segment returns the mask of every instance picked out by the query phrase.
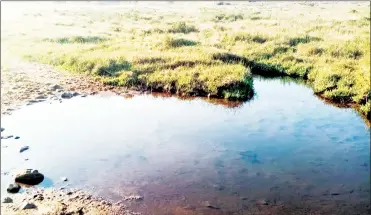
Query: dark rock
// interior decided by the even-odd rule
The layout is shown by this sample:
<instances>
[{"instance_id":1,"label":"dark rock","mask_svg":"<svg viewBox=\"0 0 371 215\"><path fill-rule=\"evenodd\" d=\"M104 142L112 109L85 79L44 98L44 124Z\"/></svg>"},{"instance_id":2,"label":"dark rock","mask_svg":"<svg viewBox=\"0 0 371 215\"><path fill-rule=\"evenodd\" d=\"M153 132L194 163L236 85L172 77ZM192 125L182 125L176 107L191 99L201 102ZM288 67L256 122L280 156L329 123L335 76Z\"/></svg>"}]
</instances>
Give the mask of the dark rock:
<instances>
[{"instance_id":1,"label":"dark rock","mask_svg":"<svg viewBox=\"0 0 371 215\"><path fill-rule=\"evenodd\" d=\"M51 86L50 89L50 90L54 91L62 89L62 87L61 86L56 84L56 85Z\"/></svg>"},{"instance_id":2,"label":"dark rock","mask_svg":"<svg viewBox=\"0 0 371 215\"><path fill-rule=\"evenodd\" d=\"M2 132L6 129L3 128L1 128L1 132Z\"/></svg>"},{"instance_id":3,"label":"dark rock","mask_svg":"<svg viewBox=\"0 0 371 215\"><path fill-rule=\"evenodd\" d=\"M20 152L21 154L24 150L25 151L29 149L29 146L24 146L22 147L21 147Z\"/></svg>"},{"instance_id":4,"label":"dark rock","mask_svg":"<svg viewBox=\"0 0 371 215\"><path fill-rule=\"evenodd\" d=\"M36 194L36 196L35 194L33 198L36 200L40 201L44 200L44 198L42 194Z\"/></svg>"},{"instance_id":5,"label":"dark rock","mask_svg":"<svg viewBox=\"0 0 371 215\"><path fill-rule=\"evenodd\" d=\"M21 139L19 138L21 137L17 136L13 139Z\"/></svg>"},{"instance_id":6,"label":"dark rock","mask_svg":"<svg viewBox=\"0 0 371 215\"><path fill-rule=\"evenodd\" d=\"M28 169L23 172L17 175L15 179L16 182L28 185L36 185L40 183L44 180L44 175L38 172L37 170Z\"/></svg>"},{"instance_id":7,"label":"dark rock","mask_svg":"<svg viewBox=\"0 0 371 215\"><path fill-rule=\"evenodd\" d=\"M67 177L61 177L61 180L64 181L68 181Z\"/></svg>"},{"instance_id":8,"label":"dark rock","mask_svg":"<svg viewBox=\"0 0 371 215\"><path fill-rule=\"evenodd\" d=\"M78 96L80 94L76 92L74 92L73 91L72 96Z\"/></svg>"},{"instance_id":9,"label":"dark rock","mask_svg":"<svg viewBox=\"0 0 371 215\"><path fill-rule=\"evenodd\" d=\"M18 193L21 187L17 184L10 184L7 189L7 192L12 193Z\"/></svg>"},{"instance_id":10,"label":"dark rock","mask_svg":"<svg viewBox=\"0 0 371 215\"><path fill-rule=\"evenodd\" d=\"M61 98L66 99L72 98L74 96L72 94L68 92L65 92L61 94Z\"/></svg>"},{"instance_id":11,"label":"dark rock","mask_svg":"<svg viewBox=\"0 0 371 215\"><path fill-rule=\"evenodd\" d=\"M40 96L35 97L35 99L42 100L46 99L47 97L43 95L38 95Z\"/></svg>"},{"instance_id":12,"label":"dark rock","mask_svg":"<svg viewBox=\"0 0 371 215\"><path fill-rule=\"evenodd\" d=\"M336 192L332 192L331 195L336 196L336 195L340 195L340 193Z\"/></svg>"},{"instance_id":13,"label":"dark rock","mask_svg":"<svg viewBox=\"0 0 371 215\"><path fill-rule=\"evenodd\" d=\"M29 209L33 209L37 208L35 204L30 202L27 202L25 203L21 206L22 211L23 210Z\"/></svg>"},{"instance_id":14,"label":"dark rock","mask_svg":"<svg viewBox=\"0 0 371 215\"><path fill-rule=\"evenodd\" d=\"M2 202L3 203L11 203L14 201L9 197L5 197Z\"/></svg>"}]
</instances>

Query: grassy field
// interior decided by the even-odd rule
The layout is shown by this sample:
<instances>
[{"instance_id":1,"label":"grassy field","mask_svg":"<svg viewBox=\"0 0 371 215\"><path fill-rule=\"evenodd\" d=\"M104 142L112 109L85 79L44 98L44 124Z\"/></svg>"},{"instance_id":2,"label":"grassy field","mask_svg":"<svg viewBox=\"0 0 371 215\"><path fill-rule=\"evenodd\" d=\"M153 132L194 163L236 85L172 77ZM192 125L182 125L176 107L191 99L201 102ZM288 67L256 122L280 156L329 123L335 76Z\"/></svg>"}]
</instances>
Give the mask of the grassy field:
<instances>
[{"instance_id":1,"label":"grassy field","mask_svg":"<svg viewBox=\"0 0 371 215\"><path fill-rule=\"evenodd\" d=\"M50 2L27 4L29 3L2 3L2 61L12 55L21 56L25 59L53 65L66 70L93 75L108 84L175 93L182 95L197 95L242 100L250 98L253 94L253 82L250 74L258 74L268 76L290 76L306 80L316 93L323 97L339 103L354 103L359 112L370 118L370 49L370 2L298 2L294 3L272 2L176 2L88 3L54 3Z\"/></svg>"}]
</instances>

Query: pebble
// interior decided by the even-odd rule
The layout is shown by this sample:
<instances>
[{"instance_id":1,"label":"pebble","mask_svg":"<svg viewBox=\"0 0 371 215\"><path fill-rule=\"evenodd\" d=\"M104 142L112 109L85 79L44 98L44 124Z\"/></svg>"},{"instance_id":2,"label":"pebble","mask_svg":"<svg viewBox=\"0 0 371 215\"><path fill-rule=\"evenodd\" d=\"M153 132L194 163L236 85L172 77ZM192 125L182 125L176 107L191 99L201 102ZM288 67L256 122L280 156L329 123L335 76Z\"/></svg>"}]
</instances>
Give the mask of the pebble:
<instances>
[{"instance_id":1,"label":"pebble","mask_svg":"<svg viewBox=\"0 0 371 215\"><path fill-rule=\"evenodd\" d=\"M5 197L2 202L3 203L11 203L14 201L9 197Z\"/></svg>"},{"instance_id":2,"label":"pebble","mask_svg":"<svg viewBox=\"0 0 371 215\"><path fill-rule=\"evenodd\" d=\"M67 177L61 177L61 180L64 181L68 181Z\"/></svg>"},{"instance_id":3,"label":"pebble","mask_svg":"<svg viewBox=\"0 0 371 215\"><path fill-rule=\"evenodd\" d=\"M36 205L35 204L30 202L27 202L23 204L21 208L22 210L31 209L37 208L36 207Z\"/></svg>"},{"instance_id":4,"label":"pebble","mask_svg":"<svg viewBox=\"0 0 371 215\"><path fill-rule=\"evenodd\" d=\"M50 88L52 91L56 91L57 90L58 91L62 89L62 87L61 86L56 84L56 85L51 86Z\"/></svg>"},{"instance_id":5,"label":"pebble","mask_svg":"<svg viewBox=\"0 0 371 215\"><path fill-rule=\"evenodd\" d=\"M29 146L24 146L22 147L21 147L20 152L21 154L24 150L25 151L29 149Z\"/></svg>"},{"instance_id":6,"label":"pebble","mask_svg":"<svg viewBox=\"0 0 371 215\"><path fill-rule=\"evenodd\" d=\"M2 132L6 129L3 128L1 128L1 132Z\"/></svg>"},{"instance_id":7,"label":"pebble","mask_svg":"<svg viewBox=\"0 0 371 215\"><path fill-rule=\"evenodd\" d=\"M61 98L66 99L68 99L72 97L72 94L68 92L65 92L61 94Z\"/></svg>"},{"instance_id":8,"label":"pebble","mask_svg":"<svg viewBox=\"0 0 371 215\"><path fill-rule=\"evenodd\" d=\"M21 187L17 184L10 184L7 189L7 192L12 193L18 193Z\"/></svg>"},{"instance_id":9,"label":"pebble","mask_svg":"<svg viewBox=\"0 0 371 215\"><path fill-rule=\"evenodd\" d=\"M34 98L40 100L41 99L42 100L47 98L43 95L40 95Z\"/></svg>"},{"instance_id":10,"label":"pebble","mask_svg":"<svg viewBox=\"0 0 371 215\"><path fill-rule=\"evenodd\" d=\"M21 137L17 136L13 139L21 139L19 138Z\"/></svg>"}]
</instances>

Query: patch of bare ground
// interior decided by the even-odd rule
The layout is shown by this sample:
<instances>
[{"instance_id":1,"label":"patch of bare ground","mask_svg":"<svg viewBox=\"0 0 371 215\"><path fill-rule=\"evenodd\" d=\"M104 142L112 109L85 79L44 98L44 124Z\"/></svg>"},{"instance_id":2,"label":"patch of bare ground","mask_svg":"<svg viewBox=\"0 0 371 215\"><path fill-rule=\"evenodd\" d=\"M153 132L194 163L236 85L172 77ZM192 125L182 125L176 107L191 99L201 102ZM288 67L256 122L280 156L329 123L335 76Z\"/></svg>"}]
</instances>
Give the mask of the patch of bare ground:
<instances>
[{"instance_id":1,"label":"patch of bare ground","mask_svg":"<svg viewBox=\"0 0 371 215\"><path fill-rule=\"evenodd\" d=\"M136 213L129 210L121 203L113 203L80 190L75 191L73 190L59 190L49 188L45 189L37 189L27 190L26 192L10 195L13 201L10 203L1 203L1 214L16 215L79 215L83 214L96 215L137 215L140 213Z\"/></svg>"},{"instance_id":2,"label":"patch of bare ground","mask_svg":"<svg viewBox=\"0 0 371 215\"><path fill-rule=\"evenodd\" d=\"M138 94L134 91L129 92L127 89L111 86L107 86L94 78L79 74L74 74L62 71L50 66L37 63L31 63L13 59L6 68L2 67L1 70L1 114L11 114L12 111L19 108L24 105L30 105L34 103L46 101L58 101L62 102L62 99L69 98L75 96L81 96L92 95L102 91L110 91L120 95Z\"/></svg>"}]
</instances>

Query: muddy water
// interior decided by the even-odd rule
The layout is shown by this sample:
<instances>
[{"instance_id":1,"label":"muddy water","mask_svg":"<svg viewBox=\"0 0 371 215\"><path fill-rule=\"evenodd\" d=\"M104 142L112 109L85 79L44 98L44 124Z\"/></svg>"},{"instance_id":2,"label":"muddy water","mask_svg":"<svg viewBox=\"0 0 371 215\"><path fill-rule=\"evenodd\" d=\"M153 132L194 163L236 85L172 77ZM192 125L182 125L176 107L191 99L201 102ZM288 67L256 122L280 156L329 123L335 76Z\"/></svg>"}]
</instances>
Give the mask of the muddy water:
<instances>
[{"instance_id":1,"label":"muddy water","mask_svg":"<svg viewBox=\"0 0 371 215\"><path fill-rule=\"evenodd\" d=\"M275 79L269 80L255 78L254 83L257 94L253 100L242 104L227 104L217 105L215 101L200 99L184 100L172 97L166 98L150 95L137 96L128 98L105 94L83 98L78 97L58 103L41 103L25 107L9 116L3 116L1 125L6 129L3 133L20 136L19 140L9 139L1 141L1 171L10 173L1 177L1 193L5 193L6 187L12 178L11 174L20 168L36 168L48 178L39 186L52 187L70 186L89 189L114 201L118 201L131 194L144 196L144 200L127 202L130 207L145 214L341 214L368 214L370 203L370 131L362 119L352 109L341 109L327 104L315 97L310 89L302 85ZM28 145L30 149L22 153L18 151L22 145ZM68 182L59 181L62 176L69 178Z\"/></svg>"}]
</instances>

